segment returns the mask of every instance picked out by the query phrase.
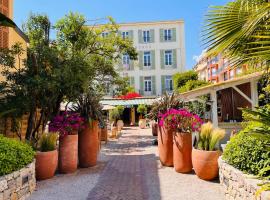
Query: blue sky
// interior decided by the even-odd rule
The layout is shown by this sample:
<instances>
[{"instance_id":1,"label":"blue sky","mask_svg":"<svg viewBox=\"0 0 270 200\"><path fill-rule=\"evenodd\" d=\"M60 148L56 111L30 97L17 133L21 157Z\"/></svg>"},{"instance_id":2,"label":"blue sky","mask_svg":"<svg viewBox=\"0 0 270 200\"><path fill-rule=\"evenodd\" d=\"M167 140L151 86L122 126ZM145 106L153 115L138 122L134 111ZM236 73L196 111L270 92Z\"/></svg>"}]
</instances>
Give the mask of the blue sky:
<instances>
[{"instance_id":1,"label":"blue sky","mask_svg":"<svg viewBox=\"0 0 270 200\"><path fill-rule=\"evenodd\" d=\"M149 1L143 0L14 0L14 19L17 24L20 25L25 22L30 13L30 12L47 14L53 23L70 11L83 13L89 20L103 18L107 16L111 16L118 22L133 22L142 21L165 20L184 19L185 23L186 45L186 69L191 69L195 62L193 57L200 54L203 48L202 48L200 40L200 32L203 20L203 17L210 5L222 5L229 1L227 0L147 0Z\"/></svg>"}]
</instances>

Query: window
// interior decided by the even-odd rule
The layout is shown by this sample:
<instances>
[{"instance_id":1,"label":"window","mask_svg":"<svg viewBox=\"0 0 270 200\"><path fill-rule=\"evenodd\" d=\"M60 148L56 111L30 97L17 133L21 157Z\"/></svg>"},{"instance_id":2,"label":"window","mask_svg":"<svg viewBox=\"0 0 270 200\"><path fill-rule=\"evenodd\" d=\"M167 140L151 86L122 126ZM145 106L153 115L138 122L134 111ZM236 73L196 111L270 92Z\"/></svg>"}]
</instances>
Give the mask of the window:
<instances>
[{"instance_id":1,"label":"window","mask_svg":"<svg viewBox=\"0 0 270 200\"><path fill-rule=\"evenodd\" d=\"M236 67L236 75L238 75L242 73L242 67L238 67L237 69Z\"/></svg>"},{"instance_id":2,"label":"window","mask_svg":"<svg viewBox=\"0 0 270 200\"><path fill-rule=\"evenodd\" d=\"M123 33L122 31L122 38L124 39L128 39L129 35L129 32L128 31L124 31Z\"/></svg>"},{"instance_id":3,"label":"window","mask_svg":"<svg viewBox=\"0 0 270 200\"><path fill-rule=\"evenodd\" d=\"M164 40L167 41L171 41L172 39L172 30L170 29L165 29L164 32Z\"/></svg>"},{"instance_id":4,"label":"window","mask_svg":"<svg viewBox=\"0 0 270 200\"><path fill-rule=\"evenodd\" d=\"M214 66L212 69L212 76L216 76L217 74L217 70Z\"/></svg>"},{"instance_id":5,"label":"window","mask_svg":"<svg viewBox=\"0 0 270 200\"><path fill-rule=\"evenodd\" d=\"M173 89L173 83L172 76L166 76L165 79L165 89L168 91L172 91Z\"/></svg>"},{"instance_id":6,"label":"window","mask_svg":"<svg viewBox=\"0 0 270 200\"><path fill-rule=\"evenodd\" d=\"M102 36L103 38L108 37L109 33L107 32L102 32Z\"/></svg>"},{"instance_id":7,"label":"window","mask_svg":"<svg viewBox=\"0 0 270 200\"><path fill-rule=\"evenodd\" d=\"M147 31L143 31L143 41L146 43L150 42L150 32L148 29Z\"/></svg>"},{"instance_id":8,"label":"window","mask_svg":"<svg viewBox=\"0 0 270 200\"><path fill-rule=\"evenodd\" d=\"M144 66L147 67L151 66L151 53L149 52L144 52Z\"/></svg>"},{"instance_id":9,"label":"window","mask_svg":"<svg viewBox=\"0 0 270 200\"><path fill-rule=\"evenodd\" d=\"M225 72L224 75L224 81L228 80L228 72Z\"/></svg>"},{"instance_id":10,"label":"window","mask_svg":"<svg viewBox=\"0 0 270 200\"><path fill-rule=\"evenodd\" d=\"M144 80L144 88L145 92L151 92L152 90L152 81L151 77L145 77Z\"/></svg>"},{"instance_id":11,"label":"window","mask_svg":"<svg viewBox=\"0 0 270 200\"><path fill-rule=\"evenodd\" d=\"M165 52L165 65L168 66L172 65L172 51L170 50L166 51Z\"/></svg>"},{"instance_id":12,"label":"window","mask_svg":"<svg viewBox=\"0 0 270 200\"><path fill-rule=\"evenodd\" d=\"M122 64L125 65L129 65L130 63L130 56L128 54L124 54L122 58Z\"/></svg>"},{"instance_id":13,"label":"window","mask_svg":"<svg viewBox=\"0 0 270 200\"><path fill-rule=\"evenodd\" d=\"M233 78L234 78L234 70L230 70L229 74L230 72L230 79Z\"/></svg>"}]
</instances>

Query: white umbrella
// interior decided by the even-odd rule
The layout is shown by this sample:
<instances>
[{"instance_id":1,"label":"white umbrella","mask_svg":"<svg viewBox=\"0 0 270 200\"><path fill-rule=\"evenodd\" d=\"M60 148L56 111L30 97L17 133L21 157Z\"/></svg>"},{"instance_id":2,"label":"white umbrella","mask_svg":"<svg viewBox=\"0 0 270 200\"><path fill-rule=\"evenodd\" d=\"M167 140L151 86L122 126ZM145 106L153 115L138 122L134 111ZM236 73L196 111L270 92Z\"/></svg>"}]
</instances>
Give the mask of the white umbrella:
<instances>
[{"instance_id":1,"label":"white umbrella","mask_svg":"<svg viewBox=\"0 0 270 200\"><path fill-rule=\"evenodd\" d=\"M112 110L116 108L115 106L108 105L104 105L102 110L104 111L108 110Z\"/></svg>"}]
</instances>

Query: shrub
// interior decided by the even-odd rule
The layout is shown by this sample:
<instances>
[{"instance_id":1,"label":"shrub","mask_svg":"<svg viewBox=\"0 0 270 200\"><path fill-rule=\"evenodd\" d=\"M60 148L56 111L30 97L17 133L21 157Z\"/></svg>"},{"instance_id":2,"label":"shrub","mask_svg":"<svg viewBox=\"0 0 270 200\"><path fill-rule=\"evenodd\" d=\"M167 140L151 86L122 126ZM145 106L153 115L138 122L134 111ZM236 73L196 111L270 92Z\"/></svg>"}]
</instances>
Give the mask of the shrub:
<instances>
[{"instance_id":1,"label":"shrub","mask_svg":"<svg viewBox=\"0 0 270 200\"><path fill-rule=\"evenodd\" d=\"M29 145L13 139L6 138L0 135L0 176L11 173L11 172L16 171L22 168L33 161L34 156L35 152L33 150Z\"/></svg>"},{"instance_id":2,"label":"shrub","mask_svg":"<svg viewBox=\"0 0 270 200\"><path fill-rule=\"evenodd\" d=\"M137 109L137 111L138 113L143 115L147 114L147 109L146 105L142 104L140 104Z\"/></svg>"},{"instance_id":3,"label":"shrub","mask_svg":"<svg viewBox=\"0 0 270 200\"><path fill-rule=\"evenodd\" d=\"M252 125L249 125L237 135L233 137L227 145L224 151L223 157L225 161L240 170L244 172L249 173L254 175L258 175L260 171L269 165L270 159L270 153L266 146L270 141L252 135L246 134L252 129Z\"/></svg>"},{"instance_id":4,"label":"shrub","mask_svg":"<svg viewBox=\"0 0 270 200\"><path fill-rule=\"evenodd\" d=\"M46 152L55 150L57 145L58 134L54 133L46 133L44 134L43 134L39 140L39 144L38 149L42 152Z\"/></svg>"}]
</instances>

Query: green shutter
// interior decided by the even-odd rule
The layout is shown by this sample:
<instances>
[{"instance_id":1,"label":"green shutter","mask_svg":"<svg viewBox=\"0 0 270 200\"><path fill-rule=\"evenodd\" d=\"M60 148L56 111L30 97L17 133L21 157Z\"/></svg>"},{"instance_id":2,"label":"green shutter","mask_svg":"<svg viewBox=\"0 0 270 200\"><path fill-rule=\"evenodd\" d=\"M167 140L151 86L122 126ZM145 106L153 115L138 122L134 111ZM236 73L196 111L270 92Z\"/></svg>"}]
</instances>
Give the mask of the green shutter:
<instances>
[{"instance_id":1,"label":"green shutter","mask_svg":"<svg viewBox=\"0 0 270 200\"><path fill-rule=\"evenodd\" d=\"M138 55L139 53L139 69L142 70L143 68L143 51L139 51Z\"/></svg>"},{"instance_id":2,"label":"green shutter","mask_svg":"<svg viewBox=\"0 0 270 200\"><path fill-rule=\"evenodd\" d=\"M165 76L163 75L161 77L161 81L162 93L163 95L166 91L165 84Z\"/></svg>"},{"instance_id":3,"label":"green shutter","mask_svg":"<svg viewBox=\"0 0 270 200\"><path fill-rule=\"evenodd\" d=\"M143 42L142 30L139 30L138 33L138 40L141 45Z\"/></svg>"},{"instance_id":4,"label":"green shutter","mask_svg":"<svg viewBox=\"0 0 270 200\"><path fill-rule=\"evenodd\" d=\"M133 36L134 38L133 34L133 30L130 30L129 33L129 38L132 42L133 40Z\"/></svg>"},{"instance_id":5,"label":"green shutter","mask_svg":"<svg viewBox=\"0 0 270 200\"><path fill-rule=\"evenodd\" d=\"M123 71L123 55L121 54L119 59L117 60L116 65L117 63L117 68L119 71Z\"/></svg>"},{"instance_id":6,"label":"green shutter","mask_svg":"<svg viewBox=\"0 0 270 200\"><path fill-rule=\"evenodd\" d=\"M161 64L160 62L161 68L161 69L165 69L165 60L164 55L165 51L163 50L161 50L160 53L160 60Z\"/></svg>"},{"instance_id":7,"label":"green shutter","mask_svg":"<svg viewBox=\"0 0 270 200\"><path fill-rule=\"evenodd\" d=\"M133 76L131 77L130 78L130 86L135 88L135 80Z\"/></svg>"},{"instance_id":8,"label":"green shutter","mask_svg":"<svg viewBox=\"0 0 270 200\"><path fill-rule=\"evenodd\" d=\"M142 76L140 76L140 94L143 95L144 95L144 77Z\"/></svg>"},{"instance_id":9,"label":"green shutter","mask_svg":"<svg viewBox=\"0 0 270 200\"><path fill-rule=\"evenodd\" d=\"M151 29L150 32L150 42L153 43L155 42L155 34L154 29Z\"/></svg>"},{"instance_id":10,"label":"green shutter","mask_svg":"<svg viewBox=\"0 0 270 200\"><path fill-rule=\"evenodd\" d=\"M172 41L175 42L176 42L176 28L173 28L172 31Z\"/></svg>"},{"instance_id":11,"label":"green shutter","mask_svg":"<svg viewBox=\"0 0 270 200\"><path fill-rule=\"evenodd\" d=\"M164 29L160 29L160 42L164 42Z\"/></svg>"},{"instance_id":12,"label":"green shutter","mask_svg":"<svg viewBox=\"0 0 270 200\"><path fill-rule=\"evenodd\" d=\"M151 53L151 69L155 69L155 50L152 50Z\"/></svg>"},{"instance_id":13,"label":"green shutter","mask_svg":"<svg viewBox=\"0 0 270 200\"><path fill-rule=\"evenodd\" d=\"M173 51L173 68L177 68L177 51L175 48Z\"/></svg>"},{"instance_id":14,"label":"green shutter","mask_svg":"<svg viewBox=\"0 0 270 200\"><path fill-rule=\"evenodd\" d=\"M118 33L119 36L122 37L122 31L119 30Z\"/></svg>"},{"instance_id":15,"label":"green shutter","mask_svg":"<svg viewBox=\"0 0 270 200\"><path fill-rule=\"evenodd\" d=\"M134 70L134 61L132 60L130 60L130 62L129 66L130 70Z\"/></svg>"},{"instance_id":16,"label":"green shutter","mask_svg":"<svg viewBox=\"0 0 270 200\"><path fill-rule=\"evenodd\" d=\"M152 94L155 95L156 95L156 77L154 76L152 76L151 80L152 78Z\"/></svg>"}]
</instances>

